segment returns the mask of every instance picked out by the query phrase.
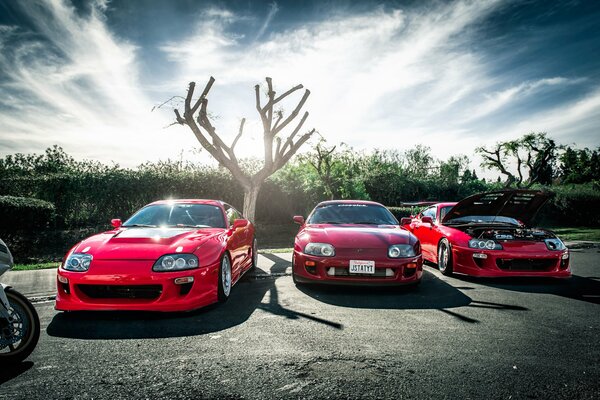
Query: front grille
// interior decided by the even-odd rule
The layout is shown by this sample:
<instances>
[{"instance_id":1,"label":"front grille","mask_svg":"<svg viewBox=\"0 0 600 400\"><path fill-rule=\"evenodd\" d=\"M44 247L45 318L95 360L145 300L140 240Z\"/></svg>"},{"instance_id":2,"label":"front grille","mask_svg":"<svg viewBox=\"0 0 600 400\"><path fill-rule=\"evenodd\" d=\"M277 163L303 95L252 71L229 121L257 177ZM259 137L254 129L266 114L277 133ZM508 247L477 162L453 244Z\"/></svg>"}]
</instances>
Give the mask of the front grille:
<instances>
[{"instance_id":1,"label":"front grille","mask_svg":"<svg viewBox=\"0 0 600 400\"><path fill-rule=\"evenodd\" d=\"M375 274L361 274L349 273L349 268L335 267L333 276L339 277L340 276L346 277L367 278L393 278L393 276L386 276L386 268L375 268ZM327 273L331 275L331 272Z\"/></svg>"},{"instance_id":2,"label":"front grille","mask_svg":"<svg viewBox=\"0 0 600 400\"><path fill-rule=\"evenodd\" d=\"M557 261L556 259L497 259L496 262L497 265L500 269L508 271L548 271L552 270L555 266Z\"/></svg>"},{"instance_id":3,"label":"front grille","mask_svg":"<svg viewBox=\"0 0 600 400\"><path fill-rule=\"evenodd\" d=\"M162 292L162 285L91 285L83 284L78 286L78 289L90 298L105 299L125 298L134 299L155 299L159 297Z\"/></svg>"}]
</instances>

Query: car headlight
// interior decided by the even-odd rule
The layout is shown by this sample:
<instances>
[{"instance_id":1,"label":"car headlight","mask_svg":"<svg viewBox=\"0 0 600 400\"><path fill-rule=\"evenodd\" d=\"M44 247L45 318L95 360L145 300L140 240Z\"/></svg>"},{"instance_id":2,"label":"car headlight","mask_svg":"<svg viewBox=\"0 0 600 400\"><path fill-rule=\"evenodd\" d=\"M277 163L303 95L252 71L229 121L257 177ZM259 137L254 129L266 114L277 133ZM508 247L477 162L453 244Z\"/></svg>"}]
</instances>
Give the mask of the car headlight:
<instances>
[{"instance_id":1,"label":"car headlight","mask_svg":"<svg viewBox=\"0 0 600 400\"><path fill-rule=\"evenodd\" d=\"M332 257L335 255L335 251L334 247L330 244L322 243L309 243L305 246L304 253L306 254L318 256L328 257Z\"/></svg>"},{"instance_id":2,"label":"car headlight","mask_svg":"<svg viewBox=\"0 0 600 400\"><path fill-rule=\"evenodd\" d=\"M72 253L66 260L63 265L63 269L74 272L84 272L88 270L90 266L93 256L89 254L81 253Z\"/></svg>"},{"instance_id":3,"label":"car headlight","mask_svg":"<svg viewBox=\"0 0 600 400\"><path fill-rule=\"evenodd\" d=\"M502 250L503 248L501 244L493 240L477 239L471 239L469 242L469 247L471 248L483 250Z\"/></svg>"},{"instance_id":4,"label":"car headlight","mask_svg":"<svg viewBox=\"0 0 600 400\"><path fill-rule=\"evenodd\" d=\"M548 239L545 239L544 241L548 249L558 251L567 249L566 248L566 247L562 241L558 238L552 238Z\"/></svg>"},{"instance_id":5,"label":"car headlight","mask_svg":"<svg viewBox=\"0 0 600 400\"><path fill-rule=\"evenodd\" d=\"M168 254L162 256L154 263L153 267L153 271L158 272L170 272L193 269L198 268L199 264L198 258L193 254Z\"/></svg>"},{"instance_id":6,"label":"car headlight","mask_svg":"<svg viewBox=\"0 0 600 400\"><path fill-rule=\"evenodd\" d=\"M412 257L416 256L415 250L412 245L404 244L396 244L398 245L393 245L388 248L388 257L393 258L401 258Z\"/></svg>"}]
</instances>

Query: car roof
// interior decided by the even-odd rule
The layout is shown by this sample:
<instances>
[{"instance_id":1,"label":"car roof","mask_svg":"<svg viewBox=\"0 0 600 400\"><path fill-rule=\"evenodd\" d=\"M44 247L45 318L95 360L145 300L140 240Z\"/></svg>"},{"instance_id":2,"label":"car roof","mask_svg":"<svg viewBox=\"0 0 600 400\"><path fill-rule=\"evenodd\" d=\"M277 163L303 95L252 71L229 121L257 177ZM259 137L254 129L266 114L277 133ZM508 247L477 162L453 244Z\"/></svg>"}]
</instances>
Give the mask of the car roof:
<instances>
[{"instance_id":1,"label":"car roof","mask_svg":"<svg viewBox=\"0 0 600 400\"><path fill-rule=\"evenodd\" d=\"M327 200L329 201L324 201L317 204L317 207L320 206L336 204L359 204L372 205L383 206L383 205L377 202L370 201L364 200Z\"/></svg>"},{"instance_id":2,"label":"car roof","mask_svg":"<svg viewBox=\"0 0 600 400\"><path fill-rule=\"evenodd\" d=\"M172 204L203 204L219 206L223 206L225 204L222 200L200 199L167 199L165 200L161 200L150 203L149 205Z\"/></svg>"},{"instance_id":3,"label":"car roof","mask_svg":"<svg viewBox=\"0 0 600 400\"><path fill-rule=\"evenodd\" d=\"M437 203L436 206L439 207L453 206L457 204L457 202L445 202L443 203Z\"/></svg>"}]
</instances>

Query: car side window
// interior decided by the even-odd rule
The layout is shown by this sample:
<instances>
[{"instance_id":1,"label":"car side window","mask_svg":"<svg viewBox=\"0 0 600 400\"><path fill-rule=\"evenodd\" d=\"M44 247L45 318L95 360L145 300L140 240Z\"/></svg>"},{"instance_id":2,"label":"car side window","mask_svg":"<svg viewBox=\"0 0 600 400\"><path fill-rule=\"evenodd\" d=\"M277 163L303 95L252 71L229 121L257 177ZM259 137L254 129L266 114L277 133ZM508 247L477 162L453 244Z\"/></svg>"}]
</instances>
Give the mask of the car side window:
<instances>
[{"instance_id":1,"label":"car side window","mask_svg":"<svg viewBox=\"0 0 600 400\"><path fill-rule=\"evenodd\" d=\"M242 215L238 210L233 207L229 205L225 205L225 209L227 218L230 226L233 225L233 224L236 219L243 219Z\"/></svg>"},{"instance_id":2,"label":"car side window","mask_svg":"<svg viewBox=\"0 0 600 400\"><path fill-rule=\"evenodd\" d=\"M426 216L430 217L435 220L436 211L436 207L429 207L424 211L422 212L422 216Z\"/></svg>"}]
</instances>

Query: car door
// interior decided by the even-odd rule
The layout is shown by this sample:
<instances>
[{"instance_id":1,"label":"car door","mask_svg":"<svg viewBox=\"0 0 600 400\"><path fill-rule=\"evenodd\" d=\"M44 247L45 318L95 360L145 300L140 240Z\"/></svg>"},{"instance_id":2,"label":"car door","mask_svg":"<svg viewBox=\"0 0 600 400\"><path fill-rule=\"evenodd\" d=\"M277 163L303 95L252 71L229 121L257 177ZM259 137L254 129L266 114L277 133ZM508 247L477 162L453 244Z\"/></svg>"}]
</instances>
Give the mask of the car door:
<instances>
[{"instance_id":1,"label":"car door","mask_svg":"<svg viewBox=\"0 0 600 400\"><path fill-rule=\"evenodd\" d=\"M234 221L238 219L243 219L241 213L233 207L229 205L225 205L225 209L230 231L230 235L228 241L228 246L232 259L232 280L235 282L243 271L242 268L249 256L248 232L250 223L244 227L233 229Z\"/></svg>"},{"instance_id":2,"label":"car door","mask_svg":"<svg viewBox=\"0 0 600 400\"><path fill-rule=\"evenodd\" d=\"M423 255L425 259L432 261L436 259L437 254L437 241L434 245L435 235L434 229L437 225L424 222L422 221L422 217L426 216L430 217L435 221L437 206L431 206L426 209L416 217L411 225L412 227L412 232L419 238Z\"/></svg>"}]
</instances>

